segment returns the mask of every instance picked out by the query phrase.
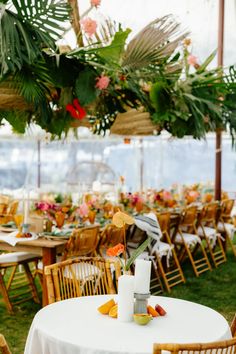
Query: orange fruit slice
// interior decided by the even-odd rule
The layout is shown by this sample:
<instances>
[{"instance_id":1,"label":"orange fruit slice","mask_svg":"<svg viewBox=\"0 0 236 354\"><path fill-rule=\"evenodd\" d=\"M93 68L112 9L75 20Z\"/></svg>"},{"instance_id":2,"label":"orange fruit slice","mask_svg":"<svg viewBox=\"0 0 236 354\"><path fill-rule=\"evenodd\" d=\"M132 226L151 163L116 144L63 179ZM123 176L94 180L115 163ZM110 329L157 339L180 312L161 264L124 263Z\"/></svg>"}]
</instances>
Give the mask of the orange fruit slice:
<instances>
[{"instance_id":1,"label":"orange fruit slice","mask_svg":"<svg viewBox=\"0 0 236 354\"><path fill-rule=\"evenodd\" d=\"M106 315L109 314L110 309L114 306L115 306L115 302L114 299L112 299L108 301L99 307L98 306L98 311L102 314Z\"/></svg>"},{"instance_id":2,"label":"orange fruit slice","mask_svg":"<svg viewBox=\"0 0 236 354\"><path fill-rule=\"evenodd\" d=\"M118 305L117 304L115 305L111 308L109 312L109 316L113 318L117 318L118 312Z\"/></svg>"},{"instance_id":3,"label":"orange fruit slice","mask_svg":"<svg viewBox=\"0 0 236 354\"><path fill-rule=\"evenodd\" d=\"M150 304L149 306L148 304L147 309L148 314L149 314L153 317L158 317L159 315L159 314Z\"/></svg>"}]
</instances>

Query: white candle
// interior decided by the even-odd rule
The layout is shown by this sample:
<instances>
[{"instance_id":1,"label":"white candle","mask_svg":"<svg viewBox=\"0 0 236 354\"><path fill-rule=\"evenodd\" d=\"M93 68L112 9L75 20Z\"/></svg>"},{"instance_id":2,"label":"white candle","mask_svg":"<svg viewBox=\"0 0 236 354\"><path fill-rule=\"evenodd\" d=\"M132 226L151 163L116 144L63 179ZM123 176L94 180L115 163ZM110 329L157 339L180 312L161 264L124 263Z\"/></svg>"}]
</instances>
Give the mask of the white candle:
<instances>
[{"instance_id":1,"label":"white candle","mask_svg":"<svg viewBox=\"0 0 236 354\"><path fill-rule=\"evenodd\" d=\"M28 224L29 218L29 193L26 194L25 192L24 199L24 224Z\"/></svg>"},{"instance_id":2,"label":"white candle","mask_svg":"<svg viewBox=\"0 0 236 354\"><path fill-rule=\"evenodd\" d=\"M135 281L134 292L138 294L148 294L150 290L150 286L151 268L151 261L149 261L141 259L137 259L135 262Z\"/></svg>"},{"instance_id":3,"label":"white candle","mask_svg":"<svg viewBox=\"0 0 236 354\"><path fill-rule=\"evenodd\" d=\"M130 275L123 275L118 278L118 320L122 322L130 322L133 320L134 306L134 276Z\"/></svg>"}]
</instances>

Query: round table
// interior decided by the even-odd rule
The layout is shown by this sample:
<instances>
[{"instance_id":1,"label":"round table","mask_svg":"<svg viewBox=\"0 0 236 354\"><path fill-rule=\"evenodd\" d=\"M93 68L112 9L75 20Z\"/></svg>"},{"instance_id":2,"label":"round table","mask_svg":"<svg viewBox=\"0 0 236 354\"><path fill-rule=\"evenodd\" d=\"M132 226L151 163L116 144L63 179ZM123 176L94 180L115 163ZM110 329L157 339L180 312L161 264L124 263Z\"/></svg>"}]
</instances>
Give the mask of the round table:
<instances>
[{"instance_id":1,"label":"round table","mask_svg":"<svg viewBox=\"0 0 236 354\"><path fill-rule=\"evenodd\" d=\"M153 306L158 303L167 311L167 316L154 318L147 326L140 326L133 322L127 323L123 323L115 319L100 314L97 309L100 305L112 298L116 298L116 296L108 295L101 296L92 296L76 298L58 302L49 305L39 311L36 315L31 326L27 340L25 350L25 354L125 354L129 353L144 354L152 354L153 342L167 343L172 342L180 343L201 342L207 342L227 339L231 338L231 334L229 326L227 322L222 315L208 307L191 302L172 298L157 296L151 296L148 303Z\"/></svg>"}]
</instances>

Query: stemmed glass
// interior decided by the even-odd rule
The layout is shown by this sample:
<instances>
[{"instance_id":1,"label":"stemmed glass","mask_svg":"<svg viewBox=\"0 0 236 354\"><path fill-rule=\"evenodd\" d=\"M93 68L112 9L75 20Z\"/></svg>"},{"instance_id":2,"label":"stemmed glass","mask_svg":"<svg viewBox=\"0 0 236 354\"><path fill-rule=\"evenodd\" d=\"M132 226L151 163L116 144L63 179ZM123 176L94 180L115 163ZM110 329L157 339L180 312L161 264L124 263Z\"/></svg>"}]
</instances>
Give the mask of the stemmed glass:
<instances>
[{"instance_id":1,"label":"stemmed glass","mask_svg":"<svg viewBox=\"0 0 236 354\"><path fill-rule=\"evenodd\" d=\"M14 216L14 220L16 225L19 232L20 233L22 232L22 228L24 216L23 214L17 214Z\"/></svg>"}]
</instances>

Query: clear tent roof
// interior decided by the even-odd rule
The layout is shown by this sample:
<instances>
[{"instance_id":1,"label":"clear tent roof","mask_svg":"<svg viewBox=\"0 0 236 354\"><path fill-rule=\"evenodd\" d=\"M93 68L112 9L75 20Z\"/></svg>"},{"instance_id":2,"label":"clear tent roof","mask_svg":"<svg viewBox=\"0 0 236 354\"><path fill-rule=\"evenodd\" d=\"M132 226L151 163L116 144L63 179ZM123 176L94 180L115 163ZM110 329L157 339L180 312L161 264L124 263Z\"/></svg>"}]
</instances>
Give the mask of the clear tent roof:
<instances>
[{"instance_id":1,"label":"clear tent roof","mask_svg":"<svg viewBox=\"0 0 236 354\"><path fill-rule=\"evenodd\" d=\"M201 62L205 58L217 48L218 24L218 6L219 2L215 0L152 0L102 0L98 11L92 12L90 16L98 20L106 16L120 23L125 27L131 28L132 32L130 38L151 21L159 17L169 14L173 14L182 25L183 30L189 31L193 42L193 52ZM225 0L225 32L224 61L225 65L231 65L235 63L236 53L236 47L232 45L236 40L236 2L232 0ZM89 0L78 0L81 14L88 8ZM76 43L72 33L67 33L66 40L68 44ZM216 65L216 61L212 63Z\"/></svg>"}]
</instances>

